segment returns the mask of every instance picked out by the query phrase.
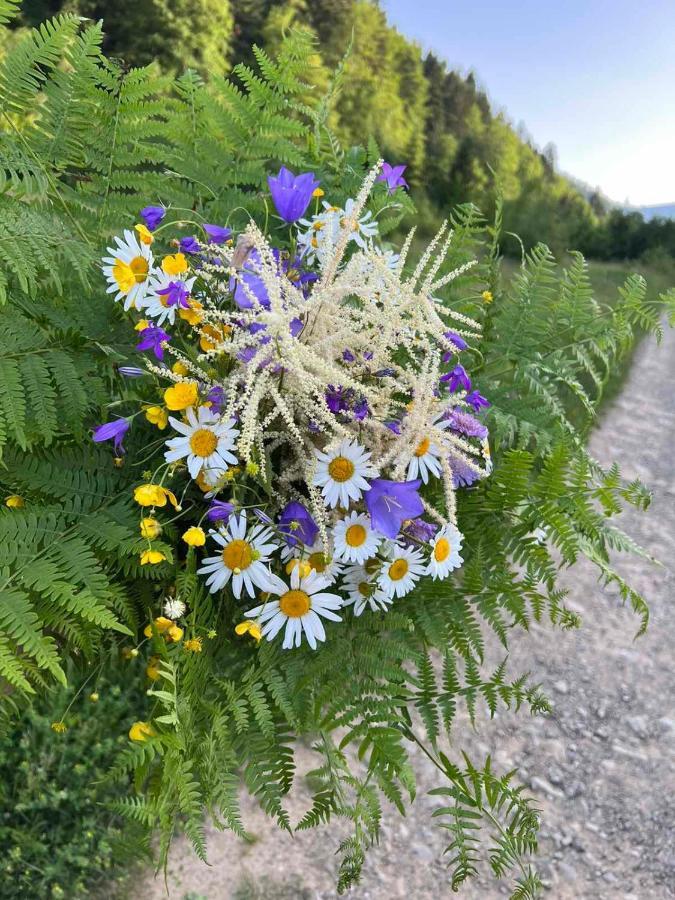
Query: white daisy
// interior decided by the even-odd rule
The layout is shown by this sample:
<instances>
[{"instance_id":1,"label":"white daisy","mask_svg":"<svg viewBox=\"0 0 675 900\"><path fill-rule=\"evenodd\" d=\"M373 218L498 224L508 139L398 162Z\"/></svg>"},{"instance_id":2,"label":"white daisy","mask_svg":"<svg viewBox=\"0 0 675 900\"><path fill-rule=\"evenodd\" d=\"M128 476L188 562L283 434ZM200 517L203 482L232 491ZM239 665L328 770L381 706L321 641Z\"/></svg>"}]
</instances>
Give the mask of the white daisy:
<instances>
[{"instance_id":1,"label":"white daisy","mask_svg":"<svg viewBox=\"0 0 675 900\"><path fill-rule=\"evenodd\" d=\"M310 263L317 261L323 263L326 257L337 241L340 229L340 217L344 212L338 208L331 206L324 201L324 212L314 216L311 220L300 219L298 223L299 231L297 239L297 244L300 255Z\"/></svg>"},{"instance_id":2,"label":"white daisy","mask_svg":"<svg viewBox=\"0 0 675 900\"><path fill-rule=\"evenodd\" d=\"M424 484L428 483L430 474L437 478L441 476L442 470L440 461L443 455L447 455L447 451L440 447L428 436L423 436L415 448L407 470L407 480L414 480L420 476ZM450 426L450 421L444 417L445 410L432 420L431 427L437 430L444 430Z\"/></svg>"},{"instance_id":3,"label":"white daisy","mask_svg":"<svg viewBox=\"0 0 675 900\"><path fill-rule=\"evenodd\" d=\"M137 237L129 230L125 230L123 238L115 237L116 247L107 247L110 256L104 257L102 271L108 282L107 293L115 294L114 300L124 299L124 310L141 305L149 284L153 266L153 256L149 246L138 241Z\"/></svg>"},{"instance_id":4,"label":"white daisy","mask_svg":"<svg viewBox=\"0 0 675 900\"><path fill-rule=\"evenodd\" d=\"M273 539L273 530L262 524L256 524L247 532L246 512L242 511L239 516L232 515L227 523L217 531L210 531L211 536L223 549L219 555L205 558L197 574L208 574L206 584L212 593L219 591L232 579L232 592L238 600L241 596L243 586L250 597L255 596L255 587L269 591L274 581L267 564L272 554L279 546Z\"/></svg>"},{"instance_id":5,"label":"white daisy","mask_svg":"<svg viewBox=\"0 0 675 900\"><path fill-rule=\"evenodd\" d=\"M410 592L420 577L425 574L426 568L421 551L407 547L391 542L386 550L387 559L380 572L377 583L388 597L401 597Z\"/></svg>"},{"instance_id":6,"label":"white daisy","mask_svg":"<svg viewBox=\"0 0 675 900\"><path fill-rule=\"evenodd\" d=\"M281 553L282 560L287 563L286 570L290 574L294 561L302 562L327 579L332 584L342 572L344 567L331 553L326 551L318 536L313 545L289 547L287 544ZM303 570L301 566L301 574Z\"/></svg>"},{"instance_id":7,"label":"white daisy","mask_svg":"<svg viewBox=\"0 0 675 900\"><path fill-rule=\"evenodd\" d=\"M301 646L303 630L311 649L316 649L318 641L325 642L325 633L321 617L335 621L341 621L341 617L334 612L343 606L342 598L336 594L324 592L329 583L326 578L313 571L305 577L301 577L299 567L295 567L290 576L290 589L281 578L273 576L272 586L268 590L280 599L270 600L246 613L246 617L258 619L262 626L262 634L270 641L274 639L281 629L285 626L283 649Z\"/></svg>"},{"instance_id":8,"label":"white daisy","mask_svg":"<svg viewBox=\"0 0 675 900\"><path fill-rule=\"evenodd\" d=\"M196 479L202 471L207 478L207 483L212 484L227 471L230 466L237 464L237 459L232 452L239 430L233 427L235 420L224 421L206 407L198 407L197 413L193 408L186 409L187 423L169 416L169 422L182 436L166 440L166 446L170 449L165 452L165 460L170 463L186 457L188 470L191 477Z\"/></svg>"},{"instance_id":9,"label":"white daisy","mask_svg":"<svg viewBox=\"0 0 675 900\"><path fill-rule=\"evenodd\" d=\"M374 237L378 232L378 224L372 217L372 212L368 211L358 219L354 219L354 214L355 200L351 198L346 201L344 210L341 214L340 224L342 228L349 226L351 229L350 239L355 241L360 248L366 249L368 239Z\"/></svg>"},{"instance_id":10,"label":"white daisy","mask_svg":"<svg viewBox=\"0 0 675 900\"><path fill-rule=\"evenodd\" d=\"M334 509L338 504L347 509L352 501L359 500L364 492L371 488L366 479L377 477L379 473L369 462L371 454L367 452L355 441L344 439L337 448L329 452L315 451L318 462L313 484L321 487L326 505Z\"/></svg>"},{"instance_id":11,"label":"white daisy","mask_svg":"<svg viewBox=\"0 0 675 900\"><path fill-rule=\"evenodd\" d=\"M376 554L381 539L372 529L370 519L367 515L353 511L348 516L341 520L334 526L333 535L335 550L335 556L339 559L354 563L362 563Z\"/></svg>"},{"instance_id":12,"label":"white daisy","mask_svg":"<svg viewBox=\"0 0 675 900\"><path fill-rule=\"evenodd\" d=\"M434 579L445 579L452 570L459 568L463 562L460 552L463 540L463 536L456 527L451 524L446 524L437 533L431 542L431 553L427 573Z\"/></svg>"},{"instance_id":13,"label":"white daisy","mask_svg":"<svg viewBox=\"0 0 675 900\"><path fill-rule=\"evenodd\" d=\"M367 606L373 611L386 610L392 603L393 597L387 594L374 580L374 574L369 572L364 566L359 565L348 568L344 576L343 585L348 593L348 598L345 602L345 606L354 604L354 614L359 617Z\"/></svg>"},{"instance_id":14,"label":"white daisy","mask_svg":"<svg viewBox=\"0 0 675 900\"><path fill-rule=\"evenodd\" d=\"M145 316L155 319L158 325L162 325L166 321L174 325L177 309L184 308L176 304L168 306L168 295L160 292L168 289L171 283L182 285L189 295L196 280L196 276L185 278L174 275L169 275L161 270L156 270L152 275L149 281L146 293L140 304Z\"/></svg>"}]
</instances>

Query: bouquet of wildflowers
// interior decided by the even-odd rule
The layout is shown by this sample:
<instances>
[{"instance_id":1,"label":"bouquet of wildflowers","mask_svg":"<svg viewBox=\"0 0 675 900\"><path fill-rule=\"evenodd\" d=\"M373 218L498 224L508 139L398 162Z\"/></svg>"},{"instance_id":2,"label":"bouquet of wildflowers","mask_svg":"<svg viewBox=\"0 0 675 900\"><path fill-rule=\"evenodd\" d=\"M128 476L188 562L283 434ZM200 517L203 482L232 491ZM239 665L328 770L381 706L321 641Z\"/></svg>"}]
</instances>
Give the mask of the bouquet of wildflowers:
<instances>
[{"instance_id":1,"label":"bouquet of wildflowers","mask_svg":"<svg viewBox=\"0 0 675 900\"><path fill-rule=\"evenodd\" d=\"M163 528L161 513L170 503L182 525L182 546L205 549L198 571L210 591L241 610L237 633L280 642L283 648L318 647L347 615L382 614L407 597L421 579L444 580L462 564L462 532L456 516L455 491L488 475L490 464L487 430L477 415L489 402L474 390L459 357L480 335L478 322L446 308L434 295L468 266L438 276L453 234L440 230L411 274L404 274L412 232L398 254L378 241L378 220L367 207L372 190L404 190L403 168L380 163L370 171L357 197L340 208L331 204L312 172L296 176L285 167L268 184L280 225L267 234L253 220L239 235L220 225L172 220L171 210L157 205L142 209L143 222L116 239L102 263L109 294L122 303L140 337L137 347L145 365L119 368L128 379L149 375L156 381L156 402L98 427L93 440L113 440L120 462L123 437L140 411L166 435L149 481L136 487L133 496L142 509L140 531L147 543L140 562L152 566L180 556L155 543ZM187 598L173 598L148 632L172 629L180 641ZM200 648L199 622L191 646Z\"/></svg>"}]
</instances>

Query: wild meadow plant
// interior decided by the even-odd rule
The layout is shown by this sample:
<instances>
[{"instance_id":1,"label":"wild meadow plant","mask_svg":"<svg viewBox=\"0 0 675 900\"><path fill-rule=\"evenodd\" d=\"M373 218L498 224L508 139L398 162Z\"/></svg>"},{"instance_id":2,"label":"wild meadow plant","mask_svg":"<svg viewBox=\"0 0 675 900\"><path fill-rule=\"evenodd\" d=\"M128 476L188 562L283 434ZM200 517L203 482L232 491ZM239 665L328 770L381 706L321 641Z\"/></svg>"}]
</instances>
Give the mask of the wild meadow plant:
<instances>
[{"instance_id":1,"label":"wild meadow plant","mask_svg":"<svg viewBox=\"0 0 675 900\"><path fill-rule=\"evenodd\" d=\"M378 838L384 800L404 812L416 789L408 749L419 744L438 769L439 824L448 829L451 884L456 889L486 862L498 877L514 873L514 897L533 897L540 882L527 857L535 850L539 813L511 773L494 773L491 762L456 758L446 745L462 746L454 716L463 702L473 721L480 706L548 711L522 641L517 674L504 663L485 671L485 632L492 629L506 649L513 632L548 618L551 627L579 627L580 617L567 608L557 573L585 555L647 625L646 601L613 569L610 553L641 551L613 522L624 504L647 507L649 491L589 457L584 445L605 385L641 329L658 334L662 306L675 298L648 299L643 278L631 275L611 309L596 303L581 255L560 270L544 245L536 245L506 288L500 279L500 202L490 225L470 204L454 210L427 248L416 254L405 162L382 163L378 147L343 149L330 129L330 109L341 83L339 69L325 96L313 98L304 79L313 43L303 31L291 34L275 59L255 48L259 71L238 65L232 79L161 76L153 66L129 71L100 53L101 27L64 15L27 34L1 62L0 298L0 489L0 672L6 716L51 685L114 665L148 689L141 703L131 692L125 742L106 775L128 793L110 807L157 834L159 862L165 864L179 827L206 859L205 818L244 836L237 795L241 781L286 832L348 820L352 833L340 843L339 891L358 882L366 851ZM283 802L294 785L294 744L309 741L316 757L312 806L293 822ZM70 741L77 724L55 709L54 741ZM16 3L0 0L0 19L8 20Z\"/></svg>"}]
</instances>

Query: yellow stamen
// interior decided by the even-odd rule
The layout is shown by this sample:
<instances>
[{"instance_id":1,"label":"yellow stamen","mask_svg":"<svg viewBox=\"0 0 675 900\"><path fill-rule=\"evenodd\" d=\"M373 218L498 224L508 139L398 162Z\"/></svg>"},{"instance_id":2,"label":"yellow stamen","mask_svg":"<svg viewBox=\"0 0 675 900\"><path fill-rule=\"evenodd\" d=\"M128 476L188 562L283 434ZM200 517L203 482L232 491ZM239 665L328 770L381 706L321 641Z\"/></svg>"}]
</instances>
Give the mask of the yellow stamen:
<instances>
[{"instance_id":1,"label":"yellow stamen","mask_svg":"<svg viewBox=\"0 0 675 900\"><path fill-rule=\"evenodd\" d=\"M217 448L218 442L218 437L214 432L205 428L196 430L190 437L189 444L191 450L194 455L203 458L207 458L211 456Z\"/></svg>"},{"instance_id":2,"label":"yellow stamen","mask_svg":"<svg viewBox=\"0 0 675 900\"><path fill-rule=\"evenodd\" d=\"M436 543L434 549L434 558L438 563L445 561L450 554L451 550L451 547L447 539L441 537Z\"/></svg>"},{"instance_id":3,"label":"yellow stamen","mask_svg":"<svg viewBox=\"0 0 675 900\"><path fill-rule=\"evenodd\" d=\"M279 603L281 611L289 618L299 618L305 615L311 608L311 601L309 596L305 591L299 590L289 590L280 597Z\"/></svg>"},{"instance_id":4,"label":"yellow stamen","mask_svg":"<svg viewBox=\"0 0 675 900\"><path fill-rule=\"evenodd\" d=\"M424 438L418 445L415 451L414 450L414 455L419 458L425 455L428 451L431 443L429 438Z\"/></svg>"},{"instance_id":5,"label":"yellow stamen","mask_svg":"<svg viewBox=\"0 0 675 900\"><path fill-rule=\"evenodd\" d=\"M367 537L367 532L363 525L359 524L353 524L346 529L345 536L345 541L349 547L359 547L363 545Z\"/></svg>"},{"instance_id":6,"label":"yellow stamen","mask_svg":"<svg viewBox=\"0 0 675 900\"><path fill-rule=\"evenodd\" d=\"M253 561L253 552L250 544L244 540L236 539L223 548L222 557L225 566L233 572L238 569L239 573L250 566Z\"/></svg>"},{"instance_id":7,"label":"yellow stamen","mask_svg":"<svg viewBox=\"0 0 675 900\"><path fill-rule=\"evenodd\" d=\"M398 558L390 565L388 574L392 581L397 581L403 579L408 572L409 568L408 562L402 558Z\"/></svg>"},{"instance_id":8,"label":"yellow stamen","mask_svg":"<svg viewBox=\"0 0 675 900\"><path fill-rule=\"evenodd\" d=\"M342 483L346 482L354 475L355 467L352 461L343 456L337 456L328 464L328 473L335 482Z\"/></svg>"}]
</instances>

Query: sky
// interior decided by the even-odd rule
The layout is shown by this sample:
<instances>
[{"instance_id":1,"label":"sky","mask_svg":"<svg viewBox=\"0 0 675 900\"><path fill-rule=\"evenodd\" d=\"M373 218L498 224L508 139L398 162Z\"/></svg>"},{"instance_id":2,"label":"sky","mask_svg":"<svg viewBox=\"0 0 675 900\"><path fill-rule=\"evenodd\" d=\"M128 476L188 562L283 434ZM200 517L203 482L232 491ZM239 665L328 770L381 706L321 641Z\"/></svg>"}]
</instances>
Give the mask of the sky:
<instances>
[{"instance_id":1,"label":"sky","mask_svg":"<svg viewBox=\"0 0 675 900\"><path fill-rule=\"evenodd\" d=\"M496 110L503 110L514 125L522 122L540 149L551 141L558 150L558 168L600 189L615 202L648 205L675 201L675 0L474 0L379 0L390 21L402 32L464 73L473 70Z\"/></svg>"}]
</instances>

